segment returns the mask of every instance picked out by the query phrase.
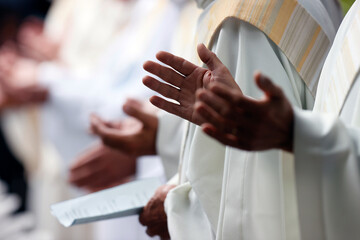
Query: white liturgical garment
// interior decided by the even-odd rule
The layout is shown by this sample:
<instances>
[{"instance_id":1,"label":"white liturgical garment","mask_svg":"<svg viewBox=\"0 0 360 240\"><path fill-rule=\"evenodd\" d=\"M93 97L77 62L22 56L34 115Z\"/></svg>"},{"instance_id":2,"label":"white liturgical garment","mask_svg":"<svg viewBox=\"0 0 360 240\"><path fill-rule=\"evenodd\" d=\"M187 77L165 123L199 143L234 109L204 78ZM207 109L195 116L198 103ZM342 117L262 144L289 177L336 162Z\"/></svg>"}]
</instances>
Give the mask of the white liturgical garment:
<instances>
[{"instance_id":1,"label":"white liturgical garment","mask_svg":"<svg viewBox=\"0 0 360 240\"><path fill-rule=\"evenodd\" d=\"M145 73L141 65L148 59L153 59L155 55L160 49L169 50L171 46L172 37L178 23L183 3L174 1L160 0L153 1L139 0L135 6L134 13L126 29L121 32L116 40L109 48L97 69L88 77L79 77L71 72L44 65L38 80L50 88L50 102L44 107L42 112L43 130L45 137L53 143L61 156L66 162L65 166L93 142L95 138L88 134L89 119L90 113L96 113L108 120L117 120L124 116L122 106L128 96L143 99L151 95L150 91L142 84L141 80Z\"/></svg>"},{"instance_id":2,"label":"white liturgical garment","mask_svg":"<svg viewBox=\"0 0 360 240\"><path fill-rule=\"evenodd\" d=\"M359 223L360 219L360 170L359 166L360 142L360 114L359 109L360 98L359 64L360 49L359 45L360 33L360 1L356 1L342 22L333 45L324 65L319 84L314 112L295 110L295 117L294 144L295 163L301 233L302 239L325 239L329 240L344 239L358 239L360 235ZM356 75L352 76L347 73L353 71ZM345 97L345 101L341 100Z\"/></svg>"},{"instance_id":3,"label":"white liturgical garment","mask_svg":"<svg viewBox=\"0 0 360 240\"><path fill-rule=\"evenodd\" d=\"M169 229L172 239L300 239L298 216L296 209L296 197L292 158L280 151L271 151L251 153L226 147L204 135L199 127L190 124L186 133L182 154L180 168L180 185L168 194L165 204L168 220ZM253 75L256 70L260 70L281 86L293 105L306 109L313 109L313 97L298 73L283 52L259 30L248 23L235 19L229 19L224 21L214 38L211 48L228 68L245 94L258 99L263 95L254 84ZM335 35L335 30L328 14L319 1L299 1L318 23L325 23L321 27L327 32L330 42ZM198 1L198 5L205 8L203 15L207 14L214 1Z\"/></svg>"}]
</instances>

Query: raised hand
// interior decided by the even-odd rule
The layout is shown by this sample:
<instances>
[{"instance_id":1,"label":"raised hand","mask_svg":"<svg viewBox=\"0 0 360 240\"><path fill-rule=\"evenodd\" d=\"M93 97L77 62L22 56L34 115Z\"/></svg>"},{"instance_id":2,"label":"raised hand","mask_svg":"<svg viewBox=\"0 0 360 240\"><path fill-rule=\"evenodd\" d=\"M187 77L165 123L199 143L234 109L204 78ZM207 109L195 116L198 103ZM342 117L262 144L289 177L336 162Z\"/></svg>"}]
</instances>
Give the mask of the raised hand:
<instances>
[{"instance_id":1,"label":"raised hand","mask_svg":"<svg viewBox=\"0 0 360 240\"><path fill-rule=\"evenodd\" d=\"M171 239L168 231L167 221L167 217L164 208L164 203L167 195L169 191L175 187L175 185L163 185L157 189L154 195L145 207L139 218L141 224L147 227L146 233L152 237L158 235L162 239Z\"/></svg>"},{"instance_id":2,"label":"raised hand","mask_svg":"<svg viewBox=\"0 0 360 240\"><path fill-rule=\"evenodd\" d=\"M100 137L105 145L136 157L146 155L156 155L156 137L158 124L158 120L154 110L147 110L149 106L136 100L129 100L124 104L123 111L131 117L119 122L106 122L94 115L91 118L91 131Z\"/></svg>"},{"instance_id":3,"label":"raised hand","mask_svg":"<svg viewBox=\"0 0 360 240\"><path fill-rule=\"evenodd\" d=\"M273 84L271 80L259 73L255 77L256 84L266 94L263 100L255 100L245 96L239 91L218 83L211 84L208 90L199 90L197 93L196 114L207 120L206 123L202 124L203 131L207 134L224 144L244 150L266 150L276 148L285 150L291 152L293 144L293 110L289 102L279 87Z\"/></svg>"},{"instance_id":4,"label":"raised hand","mask_svg":"<svg viewBox=\"0 0 360 240\"><path fill-rule=\"evenodd\" d=\"M151 103L159 108L199 125L205 121L198 115L194 115L195 94L197 90L206 87L212 82L219 82L236 89L240 90L229 71L216 56L202 44L198 46L198 53L201 60L206 64L209 69L199 67L182 58L173 55L167 52L159 52L156 56L158 60L168 66L164 66L148 60L144 65L145 70L157 76L167 83L161 82L150 76L144 77L143 82L146 86L165 97L176 101L176 103L157 96L154 96L150 99Z\"/></svg>"},{"instance_id":5,"label":"raised hand","mask_svg":"<svg viewBox=\"0 0 360 240\"><path fill-rule=\"evenodd\" d=\"M127 155L121 152L107 148L101 144L99 144L89 149L77 159L75 161L70 168L69 182L77 187L85 189L91 192L94 192L122 184L130 180L134 175L136 171L136 158Z\"/></svg>"}]
</instances>

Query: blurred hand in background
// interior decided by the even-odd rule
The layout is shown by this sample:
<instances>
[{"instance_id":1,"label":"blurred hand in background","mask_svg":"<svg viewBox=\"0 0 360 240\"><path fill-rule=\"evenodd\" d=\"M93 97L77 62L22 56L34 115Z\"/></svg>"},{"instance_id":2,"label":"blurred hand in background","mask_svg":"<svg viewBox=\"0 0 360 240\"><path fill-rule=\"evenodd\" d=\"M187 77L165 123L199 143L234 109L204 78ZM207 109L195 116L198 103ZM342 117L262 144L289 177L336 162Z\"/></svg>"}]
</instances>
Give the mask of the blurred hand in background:
<instances>
[{"instance_id":1,"label":"blurred hand in background","mask_svg":"<svg viewBox=\"0 0 360 240\"><path fill-rule=\"evenodd\" d=\"M100 144L99 144L89 149L83 154L77 158L70 168L69 182L77 187L82 188L91 192L95 192L121 184L129 182L136 172L136 158L130 156L121 152L114 150Z\"/></svg>"},{"instance_id":2,"label":"blurred hand in background","mask_svg":"<svg viewBox=\"0 0 360 240\"><path fill-rule=\"evenodd\" d=\"M94 114L91 118L91 131L100 137L105 145L136 157L147 155L156 155L156 137L158 124L158 120L156 114L157 111L154 107L147 103L132 99L131 99L124 103L123 111L131 117L118 122L106 122Z\"/></svg>"}]
</instances>

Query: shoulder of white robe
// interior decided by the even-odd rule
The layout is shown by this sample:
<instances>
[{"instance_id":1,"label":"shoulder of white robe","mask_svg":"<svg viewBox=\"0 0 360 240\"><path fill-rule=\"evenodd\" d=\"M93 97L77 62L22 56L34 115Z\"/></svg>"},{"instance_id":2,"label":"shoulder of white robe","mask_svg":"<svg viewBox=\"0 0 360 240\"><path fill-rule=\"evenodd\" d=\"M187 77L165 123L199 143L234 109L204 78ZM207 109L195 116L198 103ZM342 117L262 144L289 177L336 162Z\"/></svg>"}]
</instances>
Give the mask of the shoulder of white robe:
<instances>
[{"instance_id":1,"label":"shoulder of white robe","mask_svg":"<svg viewBox=\"0 0 360 240\"><path fill-rule=\"evenodd\" d=\"M335 30L330 17L323 5L319 0L303 0L299 1L295 0L272 0L268 1L262 0L255 1L239 0L217 0L201 18L195 41L197 43L204 43L210 47L214 37L226 19L235 18L247 22L260 30L280 48L296 69L311 92L315 96L320 73L324 62L329 50L335 36ZM199 60L193 59L199 63Z\"/></svg>"}]
</instances>

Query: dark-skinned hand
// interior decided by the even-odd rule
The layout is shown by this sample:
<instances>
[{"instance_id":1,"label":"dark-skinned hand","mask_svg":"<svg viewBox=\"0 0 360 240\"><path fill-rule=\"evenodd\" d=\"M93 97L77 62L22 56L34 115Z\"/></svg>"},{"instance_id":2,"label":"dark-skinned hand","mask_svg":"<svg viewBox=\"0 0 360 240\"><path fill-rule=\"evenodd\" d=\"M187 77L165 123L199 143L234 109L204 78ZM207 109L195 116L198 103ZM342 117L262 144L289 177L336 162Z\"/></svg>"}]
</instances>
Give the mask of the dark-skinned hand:
<instances>
[{"instance_id":1,"label":"dark-skinned hand","mask_svg":"<svg viewBox=\"0 0 360 240\"><path fill-rule=\"evenodd\" d=\"M220 82L232 88L240 89L232 77L230 72L214 53L209 50L201 43L197 48L200 59L207 65L208 69L194 65L194 64L182 58L173 55L167 52L160 52L155 56L158 60L167 66L162 65L158 63L150 61L145 62L143 67L146 71L157 76L167 83L164 83L150 76L145 76L143 80L144 85L156 92L167 98L174 100L176 103L164 99L158 96L153 96L150 100L153 105L168 112L176 115L184 119L199 125L203 123L204 120L198 115L194 115L195 94L198 89L206 88L211 82Z\"/></svg>"},{"instance_id":2,"label":"dark-skinned hand","mask_svg":"<svg viewBox=\"0 0 360 240\"><path fill-rule=\"evenodd\" d=\"M136 158L127 155L118 151L110 149L100 144L88 149L88 150L76 159L70 168L69 182L77 187L82 188L91 192L95 192L121 184L128 182L134 175L136 171Z\"/></svg>"},{"instance_id":3,"label":"dark-skinned hand","mask_svg":"<svg viewBox=\"0 0 360 240\"><path fill-rule=\"evenodd\" d=\"M206 123L202 124L203 131L210 136L227 145L241 149L254 151L265 150L276 148L291 152L293 147L293 131L294 119L292 107L280 87L277 86L268 78L258 73L255 76L255 81L257 85L265 94L264 99L257 100L244 96L239 90L230 88L223 84L215 83L210 86L208 90L200 89L197 93L196 114L207 120Z\"/></svg>"},{"instance_id":4,"label":"dark-skinned hand","mask_svg":"<svg viewBox=\"0 0 360 240\"><path fill-rule=\"evenodd\" d=\"M103 120L95 115L92 115L91 120L91 131L95 134L100 137L105 145L136 157L146 155L156 155L156 137L158 124L158 120L156 114L156 109L152 106L136 100L129 100L124 104L123 111L131 117L118 122L107 122Z\"/></svg>"},{"instance_id":5,"label":"dark-skinned hand","mask_svg":"<svg viewBox=\"0 0 360 240\"><path fill-rule=\"evenodd\" d=\"M170 239L167 223L167 216L164 209L164 203L167 195L169 191L177 186L174 185L163 185L158 188L153 196L145 207L139 218L141 224L147 227L146 233L152 237L158 235L162 239Z\"/></svg>"}]
</instances>

